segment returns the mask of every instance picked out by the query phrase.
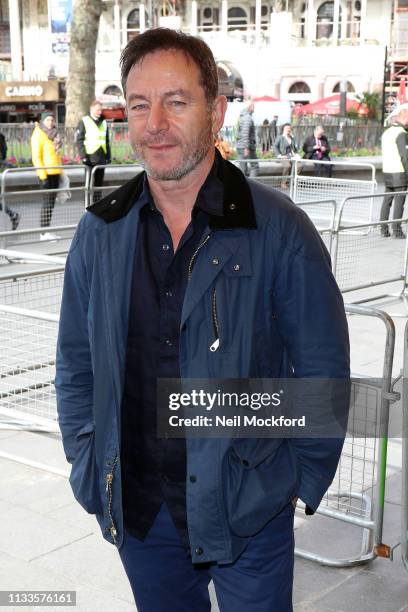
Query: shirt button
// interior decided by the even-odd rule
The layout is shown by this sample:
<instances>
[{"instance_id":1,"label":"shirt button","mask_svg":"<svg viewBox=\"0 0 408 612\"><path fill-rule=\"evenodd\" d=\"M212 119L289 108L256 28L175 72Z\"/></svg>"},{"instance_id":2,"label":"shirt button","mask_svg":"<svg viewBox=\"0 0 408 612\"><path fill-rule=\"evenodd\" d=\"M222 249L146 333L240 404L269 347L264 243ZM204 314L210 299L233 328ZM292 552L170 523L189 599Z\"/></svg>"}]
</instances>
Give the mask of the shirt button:
<instances>
[{"instance_id":1,"label":"shirt button","mask_svg":"<svg viewBox=\"0 0 408 612\"><path fill-rule=\"evenodd\" d=\"M236 209L236 205L233 203L232 202L229 206L229 209L232 211Z\"/></svg>"},{"instance_id":2,"label":"shirt button","mask_svg":"<svg viewBox=\"0 0 408 612\"><path fill-rule=\"evenodd\" d=\"M163 482L168 483L170 482L170 480L168 476L164 474L162 474L161 477L163 481Z\"/></svg>"},{"instance_id":3,"label":"shirt button","mask_svg":"<svg viewBox=\"0 0 408 612\"><path fill-rule=\"evenodd\" d=\"M171 291L166 291L165 293L166 297L172 297L173 295Z\"/></svg>"},{"instance_id":4,"label":"shirt button","mask_svg":"<svg viewBox=\"0 0 408 612\"><path fill-rule=\"evenodd\" d=\"M218 258L214 258L212 261L213 265L217 265L219 264L219 260Z\"/></svg>"},{"instance_id":5,"label":"shirt button","mask_svg":"<svg viewBox=\"0 0 408 612\"><path fill-rule=\"evenodd\" d=\"M240 270L240 266L239 264L235 264L233 267L234 271L238 271Z\"/></svg>"},{"instance_id":6,"label":"shirt button","mask_svg":"<svg viewBox=\"0 0 408 612\"><path fill-rule=\"evenodd\" d=\"M195 475L191 475L190 477L190 481L191 483L195 483L197 481L197 477Z\"/></svg>"},{"instance_id":7,"label":"shirt button","mask_svg":"<svg viewBox=\"0 0 408 612\"><path fill-rule=\"evenodd\" d=\"M198 547L195 549L195 553L200 556L201 555L202 555L204 551L203 550L201 547Z\"/></svg>"},{"instance_id":8,"label":"shirt button","mask_svg":"<svg viewBox=\"0 0 408 612\"><path fill-rule=\"evenodd\" d=\"M163 244L162 247L163 251L168 251L170 248L168 244Z\"/></svg>"},{"instance_id":9,"label":"shirt button","mask_svg":"<svg viewBox=\"0 0 408 612\"><path fill-rule=\"evenodd\" d=\"M172 344L171 340L167 339L165 340L165 344L171 347L172 345L173 347L173 342Z\"/></svg>"}]
</instances>

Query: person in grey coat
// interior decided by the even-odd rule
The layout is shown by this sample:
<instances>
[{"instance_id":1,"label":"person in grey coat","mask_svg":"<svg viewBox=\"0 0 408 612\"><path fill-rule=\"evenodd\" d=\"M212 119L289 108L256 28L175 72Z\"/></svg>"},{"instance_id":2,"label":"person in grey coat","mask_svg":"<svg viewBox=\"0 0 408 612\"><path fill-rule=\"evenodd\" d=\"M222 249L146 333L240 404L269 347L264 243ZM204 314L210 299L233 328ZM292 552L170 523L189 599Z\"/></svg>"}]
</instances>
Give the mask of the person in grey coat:
<instances>
[{"instance_id":1,"label":"person in grey coat","mask_svg":"<svg viewBox=\"0 0 408 612\"><path fill-rule=\"evenodd\" d=\"M256 144L255 127L252 115L254 111L254 104L252 101L248 103L247 107L242 110L238 121L237 140L236 144L238 159L245 160L252 160L257 158L256 149ZM239 164L242 172L247 176L257 176L259 167L257 162L243 162Z\"/></svg>"}]
</instances>

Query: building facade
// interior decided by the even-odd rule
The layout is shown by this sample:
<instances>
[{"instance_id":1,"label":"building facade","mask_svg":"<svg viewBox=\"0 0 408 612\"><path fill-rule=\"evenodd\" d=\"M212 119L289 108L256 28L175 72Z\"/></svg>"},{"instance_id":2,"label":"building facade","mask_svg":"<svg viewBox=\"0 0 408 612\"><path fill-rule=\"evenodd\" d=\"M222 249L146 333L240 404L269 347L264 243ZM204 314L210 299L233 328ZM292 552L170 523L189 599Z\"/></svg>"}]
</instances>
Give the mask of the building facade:
<instances>
[{"instance_id":1,"label":"building facade","mask_svg":"<svg viewBox=\"0 0 408 612\"><path fill-rule=\"evenodd\" d=\"M383 86L385 54L388 49L387 62L392 62L395 55L406 62L408 51L405 0L171 0L138 2L134 0L104 0L104 8L100 23L96 60L96 95L120 93L119 60L121 51L130 38L153 26L169 26L202 36L211 47L218 63L221 91L231 97L268 95L295 102L310 102L346 88L357 93L380 90ZM0 80L12 81L15 87L29 81L41 84L53 79L64 80L67 75L71 0L0 0ZM0 114L2 105L11 103L0 96Z\"/></svg>"}]
</instances>

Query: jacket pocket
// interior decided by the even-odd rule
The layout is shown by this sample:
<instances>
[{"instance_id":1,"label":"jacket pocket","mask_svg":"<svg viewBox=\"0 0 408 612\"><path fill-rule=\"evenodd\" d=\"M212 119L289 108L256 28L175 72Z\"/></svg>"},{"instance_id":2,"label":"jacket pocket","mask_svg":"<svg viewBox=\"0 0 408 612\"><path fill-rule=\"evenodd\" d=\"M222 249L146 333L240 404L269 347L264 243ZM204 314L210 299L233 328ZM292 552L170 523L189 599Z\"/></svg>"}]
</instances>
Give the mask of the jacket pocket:
<instances>
[{"instance_id":1,"label":"jacket pocket","mask_svg":"<svg viewBox=\"0 0 408 612\"><path fill-rule=\"evenodd\" d=\"M256 440L235 440L225 458L223 473L224 483L224 496L230 528L237 535L241 537L248 537L253 535L263 528L296 494L299 480L297 463L295 454L286 440L270 439Z\"/></svg>"},{"instance_id":2,"label":"jacket pocket","mask_svg":"<svg viewBox=\"0 0 408 612\"><path fill-rule=\"evenodd\" d=\"M78 433L76 437L77 443L77 452L73 463L69 480L73 492L76 499L87 512L91 514L98 514L102 512L102 506L99 487L99 482L95 451L95 443L94 434L95 426L93 422L89 422Z\"/></svg>"}]
</instances>

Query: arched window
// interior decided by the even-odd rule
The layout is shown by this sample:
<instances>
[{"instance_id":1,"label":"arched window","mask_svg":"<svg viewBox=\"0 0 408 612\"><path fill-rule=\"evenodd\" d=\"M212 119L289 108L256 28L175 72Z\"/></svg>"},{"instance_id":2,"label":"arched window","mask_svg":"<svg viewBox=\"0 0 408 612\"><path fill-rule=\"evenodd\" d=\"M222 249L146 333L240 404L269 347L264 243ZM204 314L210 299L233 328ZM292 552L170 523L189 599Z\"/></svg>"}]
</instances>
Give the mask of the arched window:
<instances>
[{"instance_id":1,"label":"arched window","mask_svg":"<svg viewBox=\"0 0 408 612\"><path fill-rule=\"evenodd\" d=\"M232 7L228 9L228 29L246 30L248 22L247 14L243 8L239 7Z\"/></svg>"},{"instance_id":2,"label":"arched window","mask_svg":"<svg viewBox=\"0 0 408 612\"><path fill-rule=\"evenodd\" d=\"M105 88L103 93L107 95L112 95L120 97L122 97L122 92L120 88L118 86L114 85L109 85L109 86Z\"/></svg>"},{"instance_id":3,"label":"arched window","mask_svg":"<svg viewBox=\"0 0 408 612\"><path fill-rule=\"evenodd\" d=\"M317 11L317 30L316 35L317 39L324 38L329 38L333 35L334 17L334 1L333 0L327 1L320 5ZM340 25L341 15L341 4L339 10L339 18L338 39L341 35Z\"/></svg>"},{"instance_id":4,"label":"arched window","mask_svg":"<svg viewBox=\"0 0 408 612\"><path fill-rule=\"evenodd\" d=\"M305 82L301 81L297 81L291 85L288 91L289 94L305 94L303 93L310 94L311 92L310 87Z\"/></svg>"},{"instance_id":5,"label":"arched window","mask_svg":"<svg viewBox=\"0 0 408 612\"><path fill-rule=\"evenodd\" d=\"M127 41L128 41L140 33L140 13L139 8L135 8L128 14L127 21ZM145 10L145 24L146 28L150 27L149 25L149 21L147 12Z\"/></svg>"},{"instance_id":6,"label":"arched window","mask_svg":"<svg viewBox=\"0 0 408 612\"><path fill-rule=\"evenodd\" d=\"M341 90L341 82L339 81L333 88L333 93L339 93ZM347 82L347 92L355 92L355 89L352 83L348 81Z\"/></svg>"}]
</instances>

